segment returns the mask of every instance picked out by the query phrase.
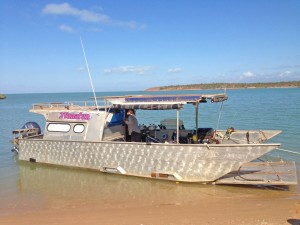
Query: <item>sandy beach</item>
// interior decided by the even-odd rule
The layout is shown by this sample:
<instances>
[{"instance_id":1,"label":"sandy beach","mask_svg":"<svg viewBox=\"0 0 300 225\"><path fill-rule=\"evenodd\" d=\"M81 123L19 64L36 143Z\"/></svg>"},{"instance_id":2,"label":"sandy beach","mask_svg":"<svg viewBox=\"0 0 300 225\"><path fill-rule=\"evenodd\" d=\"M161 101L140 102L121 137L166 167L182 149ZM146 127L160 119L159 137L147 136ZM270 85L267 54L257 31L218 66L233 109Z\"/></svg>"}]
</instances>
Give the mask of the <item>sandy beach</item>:
<instances>
[{"instance_id":1,"label":"sandy beach","mask_svg":"<svg viewBox=\"0 0 300 225\"><path fill-rule=\"evenodd\" d=\"M0 224L7 225L20 224L25 225L42 224L79 225L83 224L124 225L182 225L205 224L227 225L231 224L256 225L278 225L291 224L296 225L300 224L300 200L295 196L291 196L288 190L276 190L260 188L246 187L215 187L212 185L205 185L199 187L198 197L194 196L196 188L192 186L191 193L187 195L186 200L183 196L189 188L184 185L173 188L169 182L156 182L156 187L161 190L161 195L154 195L151 193L143 198L144 192L129 196L127 191L121 192L128 197L120 197L120 189L116 193L116 198L111 199L110 197L104 199L84 197L79 195L79 198L72 198L61 195L57 193L49 195L44 201L37 200L33 195L14 202L1 202ZM177 192L183 193L183 195L179 194L171 195ZM154 188L154 192L158 191Z\"/></svg>"},{"instance_id":2,"label":"sandy beach","mask_svg":"<svg viewBox=\"0 0 300 225\"><path fill-rule=\"evenodd\" d=\"M245 186L202 184L177 183L169 181L163 181L99 173L93 171L26 163L19 163L19 170L20 177L16 184L16 190L3 187L7 190L0 198L0 224L7 225L34 225L46 224L75 225L89 224L118 225L189 225L204 224L229 225L233 224L254 225L278 225L291 224L296 225L300 224L300 198L298 186L282 187Z\"/></svg>"}]
</instances>

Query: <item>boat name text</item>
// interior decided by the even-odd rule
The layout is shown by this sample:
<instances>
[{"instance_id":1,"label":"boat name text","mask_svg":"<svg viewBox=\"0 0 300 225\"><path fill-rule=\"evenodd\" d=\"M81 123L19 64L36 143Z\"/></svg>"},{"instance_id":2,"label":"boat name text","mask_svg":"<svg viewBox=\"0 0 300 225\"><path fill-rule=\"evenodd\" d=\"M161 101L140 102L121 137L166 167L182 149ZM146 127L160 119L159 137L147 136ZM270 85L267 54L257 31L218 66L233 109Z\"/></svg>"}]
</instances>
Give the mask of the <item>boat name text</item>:
<instances>
[{"instance_id":1,"label":"boat name text","mask_svg":"<svg viewBox=\"0 0 300 225\"><path fill-rule=\"evenodd\" d=\"M59 119L69 119L84 120L90 120L90 114L86 114L81 112L79 113L74 113L64 112L60 112L60 116Z\"/></svg>"}]
</instances>

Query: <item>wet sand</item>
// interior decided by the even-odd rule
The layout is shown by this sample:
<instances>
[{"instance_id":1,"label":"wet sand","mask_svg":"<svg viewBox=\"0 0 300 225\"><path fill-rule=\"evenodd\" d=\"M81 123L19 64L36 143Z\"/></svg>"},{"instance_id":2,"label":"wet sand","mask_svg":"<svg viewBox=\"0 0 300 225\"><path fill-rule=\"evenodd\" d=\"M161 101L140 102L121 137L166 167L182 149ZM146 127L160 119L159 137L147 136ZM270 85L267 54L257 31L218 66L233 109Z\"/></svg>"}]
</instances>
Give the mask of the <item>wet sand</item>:
<instances>
[{"instance_id":1,"label":"wet sand","mask_svg":"<svg viewBox=\"0 0 300 225\"><path fill-rule=\"evenodd\" d=\"M154 224L161 225L184 224L223 224L252 224L272 224L276 225L287 224L300 224L300 201L293 199L262 199L255 196L250 196L242 198L233 196L228 198L215 197L202 199L184 203L171 201L167 202L145 202L136 204L134 200L127 202L89 202L81 201L80 204L71 201L63 202L66 200L51 202L45 207L38 209L34 206L34 202L23 204L24 212L20 207L15 213L0 216L0 224L21 224L25 225L40 224L58 224L65 225L70 224L74 225L89 224L97 224L110 225L114 224L131 225L135 224L139 225ZM26 211L32 207L34 211Z\"/></svg>"},{"instance_id":2,"label":"wet sand","mask_svg":"<svg viewBox=\"0 0 300 225\"><path fill-rule=\"evenodd\" d=\"M298 186L287 188L273 188L246 186L233 186L205 184L189 184L122 176L89 171L49 166L33 166L27 163L20 165L20 178L17 182L16 190L7 189L7 194L0 196L0 225L20 225L46 224L75 225L89 224L118 225L151 225L162 225L223 224L265 225L300 224L300 199Z\"/></svg>"}]
</instances>

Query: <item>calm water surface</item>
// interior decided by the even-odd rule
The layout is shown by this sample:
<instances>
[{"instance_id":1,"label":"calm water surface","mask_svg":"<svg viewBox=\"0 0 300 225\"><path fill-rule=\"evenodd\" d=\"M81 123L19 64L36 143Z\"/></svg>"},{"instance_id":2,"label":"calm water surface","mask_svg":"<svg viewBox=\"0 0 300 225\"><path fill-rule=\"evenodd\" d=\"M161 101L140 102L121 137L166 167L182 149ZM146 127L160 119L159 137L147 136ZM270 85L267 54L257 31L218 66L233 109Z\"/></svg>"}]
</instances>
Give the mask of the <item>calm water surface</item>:
<instances>
[{"instance_id":1,"label":"calm water surface","mask_svg":"<svg viewBox=\"0 0 300 225\"><path fill-rule=\"evenodd\" d=\"M147 204L190 204L203 198L257 196L264 198L299 198L300 192L299 185L284 189L280 189L257 187L221 186L197 184L185 184L114 175L104 174L92 171L53 166L35 165L25 162L19 162L16 157L11 151L12 130L20 128L28 121L37 121L43 128L44 124L44 117L28 112L33 103L48 102L81 101L89 100L91 93L64 93L60 94L23 94L7 95L7 99L0 101L0 122L1 126L0 143L0 215L50 208L70 207L70 204L77 205L83 205L89 202L100 202L108 207L112 204L117 204L127 202L133 202L140 205ZM299 141L300 137L300 88L291 89L257 89L227 90L229 100L222 105L221 103L213 104L209 103L200 105L199 115L200 113L199 127L210 127L224 129L231 127L238 129L278 129L284 131L272 140L272 142L281 143L281 148L300 153ZM138 111L137 116L140 123L148 124L152 123L159 124L161 119L176 117L176 111ZM300 166L300 155L288 153L276 150L265 157L272 160L293 160ZM180 112L180 116L184 123L186 128L195 128L194 107L188 106ZM143 94L143 92L116 92L112 93L97 93L97 96L106 95ZM180 93L220 93L220 91L209 91L166 92L167 94ZM299 167L297 167L298 173L298 181L300 174Z\"/></svg>"}]
</instances>

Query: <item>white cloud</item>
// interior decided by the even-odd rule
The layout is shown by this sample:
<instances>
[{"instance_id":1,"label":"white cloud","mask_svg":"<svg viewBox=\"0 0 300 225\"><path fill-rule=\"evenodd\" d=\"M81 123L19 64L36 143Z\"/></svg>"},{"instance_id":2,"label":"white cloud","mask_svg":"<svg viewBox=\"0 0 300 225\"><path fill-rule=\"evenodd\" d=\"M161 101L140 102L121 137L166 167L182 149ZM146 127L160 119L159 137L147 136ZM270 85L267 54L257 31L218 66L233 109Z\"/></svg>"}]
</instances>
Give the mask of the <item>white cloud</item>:
<instances>
[{"instance_id":1,"label":"white cloud","mask_svg":"<svg viewBox=\"0 0 300 225\"><path fill-rule=\"evenodd\" d=\"M148 71L154 70L154 67L148 66L119 66L121 67L108 68L103 71L106 73L126 73L139 74L143 74Z\"/></svg>"},{"instance_id":2,"label":"white cloud","mask_svg":"<svg viewBox=\"0 0 300 225\"><path fill-rule=\"evenodd\" d=\"M277 76L282 77L287 77L288 76L293 72L289 71L285 71L281 73Z\"/></svg>"},{"instance_id":3,"label":"white cloud","mask_svg":"<svg viewBox=\"0 0 300 225\"><path fill-rule=\"evenodd\" d=\"M248 71L246 72L245 72L241 75L246 78L255 77L255 74L253 72Z\"/></svg>"},{"instance_id":4,"label":"white cloud","mask_svg":"<svg viewBox=\"0 0 300 225\"><path fill-rule=\"evenodd\" d=\"M69 4L67 3L63 3L61 4L49 4L44 7L42 11L43 15L44 14L61 15L74 16L79 18L80 20L88 22L104 23L109 22L110 18L107 15L87 10L81 10L73 7Z\"/></svg>"},{"instance_id":5,"label":"white cloud","mask_svg":"<svg viewBox=\"0 0 300 225\"><path fill-rule=\"evenodd\" d=\"M63 24L59 26L59 29L62 31L72 33L76 32L76 30L69 26L64 24Z\"/></svg>"},{"instance_id":6,"label":"white cloud","mask_svg":"<svg viewBox=\"0 0 300 225\"><path fill-rule=\"evenodd\" d=\"M73 7L68 3L64 3L58 4L53 3L51 4L47 4L42 10L42 14L47 15L55 15L68 16L72 16L77 18L81 21L89 22L106 24L114 26L123 27L131 29L142 29L146 28L146 25L133 21L120 21L112 19L109 16L102 13L96 12L89 10L84 9L80 9Z\"/></svg>"},{"instance_id":7,"label":"white cloud","mask_svg":"<svg viewBox=\"0 0 300 225\"><path fill-rule=\"evenodd\" d=\"M174 68L168 69L168 73L178 73L182 71L182 68L176 67L178 68Z\"/></svg>"}]
</instances>

